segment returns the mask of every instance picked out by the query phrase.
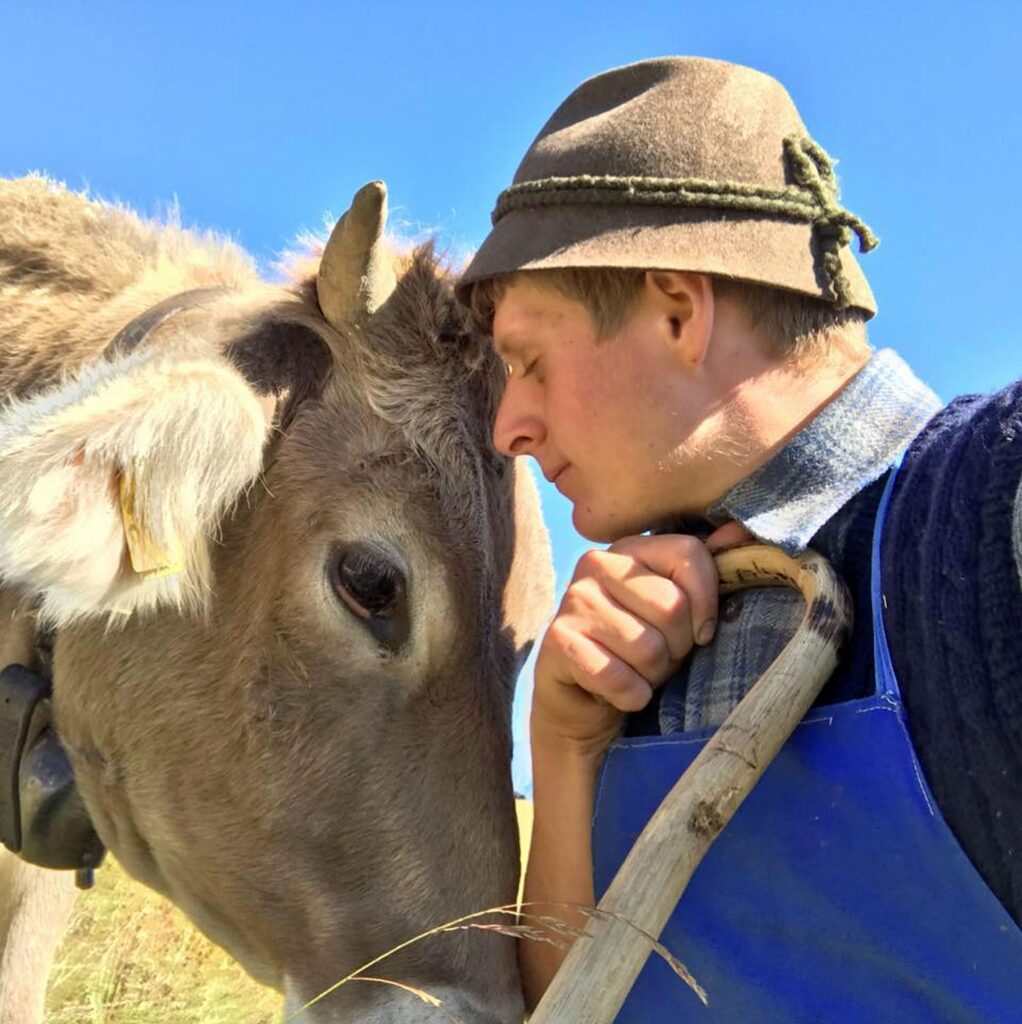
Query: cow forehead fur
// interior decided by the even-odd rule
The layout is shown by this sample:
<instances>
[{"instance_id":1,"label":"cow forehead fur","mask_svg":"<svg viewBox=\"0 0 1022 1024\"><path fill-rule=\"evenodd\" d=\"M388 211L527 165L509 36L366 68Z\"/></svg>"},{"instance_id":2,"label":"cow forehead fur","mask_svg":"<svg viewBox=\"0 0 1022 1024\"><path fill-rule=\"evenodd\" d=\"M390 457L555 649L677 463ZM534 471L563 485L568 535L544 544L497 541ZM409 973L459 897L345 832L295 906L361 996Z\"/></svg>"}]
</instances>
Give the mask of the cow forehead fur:
<instances>
[{"instance_id":1,"label":"cow forehead fur","mask_svg":"<svg viewBox=\"0 0 1022 1024\"><path fill-rule=\"evenodd\" d=\"M507 467L489 444L489 427L504 377L499 363L483 336L473 330L453 298L452 284L429 245L392 253L399 284L390 299L368 321L338 330L324 321L316 297L317 248L289 261L290 282L274 288L261 283L248 256L227 239L183 230L177 222L149 224L124 207L96 202L37 175L18 181L0 181L0 400L29 396L84 373L120 329L144 311L174 293L213 286L229 288L223 299L175 318L161 331L191 330L224 352L240 337L252 339L289 325L319 337L332 353L332 381L306 382L306 389L327 404L343 403L343 415L389 425L393 432L389 443L431 466L447 523L481 540L491 532L495 482ZM315 367L288 366L281 372L289 391L295 378L322 371L323 363L305 359ZM300 363L301 352L277 352L272 358Z\"/></svg>"},{"instance_id":2,"label":"cow forehead fur","mask_svg":"<svg viewBox=\"0 0 1022 1024\"><path fill-rule=\"evenodd\" d=\"M314 275L319 256L294 257L285 264L293 284L288 295L268 296L248 255L227 238L183 229L174 215L164 223L147 222L123 206L98 202L37 175L0 184L0 396L29 392L53 382L94 355L136 314L174 292L213 286L257 290L249 311L253 321L274 316L297 321L322 334L330 333L316 302ZM449 423L465 416L455 407L469 385L477 395L483 382L489 403L500 391L500 366L481 337L470 331L430 245L393 254L399 277L398 290L365 327L347 332L367 396L375 412L400 428L412 442L441 454L449 447Z\"/></svg>"},{"instance_id":3,"label":"cow forehead fur","mask_svg":"<svg viewBox=\"0 0 1022 1024\"><path fill-rule=\"evenodd\" d=\"M489 428L503 387L504 369L486 340L455 301L451 278L443 271L431 245L426 244L405 252L392 252L399 283L387 303L363 324L353 326L331 340L335 361L334 393L356 391L372 420L392 426L407 455L426 461L447 485L442 490L454 499L444 511L453 522L475 533L488 514L475 500L486 493L485 479L504 474L508 462L491 447ZM315 297L314 262L292 263L301 306L271 311L271 316L291 316L312 330L331 332L319 313Z\"/></svg>"}]
</instances>

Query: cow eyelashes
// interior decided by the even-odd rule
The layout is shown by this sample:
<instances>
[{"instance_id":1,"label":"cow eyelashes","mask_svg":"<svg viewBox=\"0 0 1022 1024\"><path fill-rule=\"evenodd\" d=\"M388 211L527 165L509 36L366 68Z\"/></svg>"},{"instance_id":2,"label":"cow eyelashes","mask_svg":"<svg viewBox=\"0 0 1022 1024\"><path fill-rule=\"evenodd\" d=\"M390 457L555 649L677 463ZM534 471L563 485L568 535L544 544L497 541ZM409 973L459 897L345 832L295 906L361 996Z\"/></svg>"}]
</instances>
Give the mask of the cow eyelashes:
<instances>
[{"instance_id":1,"label":"cow eyelashes","mask_svg":"<svg viewBox=\"0 0 1022 1024\"><path fill-rule=\"evenodd\" d=\"M400 647L407 635L408 625L407 590L406 574L398 556L383 545L369 542L357 542L333 552L328 568L329 581L334 592L348 611L366 628L377 642L393 651Z\"/></svg>"}]
</instances>

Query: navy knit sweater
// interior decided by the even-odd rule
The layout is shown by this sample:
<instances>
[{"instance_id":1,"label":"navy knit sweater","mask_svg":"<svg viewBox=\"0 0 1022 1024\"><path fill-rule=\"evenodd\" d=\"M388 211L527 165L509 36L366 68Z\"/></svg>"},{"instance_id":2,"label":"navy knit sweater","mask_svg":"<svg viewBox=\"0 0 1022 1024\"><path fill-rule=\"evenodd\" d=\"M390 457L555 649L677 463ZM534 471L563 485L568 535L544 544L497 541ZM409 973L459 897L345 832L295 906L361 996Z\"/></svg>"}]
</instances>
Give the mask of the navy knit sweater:
<instances>
[{"instance_id":1,"label":"navy knit sweater","mask_svg":"<svg viewBox=\"0 0 1022 1024\"><path fill-rule=\"evenodd\" d=\"M943 814L967 855L1017 922L1022 923L1022 586L1012 544L1013 507L1022 477L1022 381L992 396L960 398L938 414L910 447L896 484L882 547L887 634L907 711L910 733L925 774Z\"/></svg>"}]
</instances>

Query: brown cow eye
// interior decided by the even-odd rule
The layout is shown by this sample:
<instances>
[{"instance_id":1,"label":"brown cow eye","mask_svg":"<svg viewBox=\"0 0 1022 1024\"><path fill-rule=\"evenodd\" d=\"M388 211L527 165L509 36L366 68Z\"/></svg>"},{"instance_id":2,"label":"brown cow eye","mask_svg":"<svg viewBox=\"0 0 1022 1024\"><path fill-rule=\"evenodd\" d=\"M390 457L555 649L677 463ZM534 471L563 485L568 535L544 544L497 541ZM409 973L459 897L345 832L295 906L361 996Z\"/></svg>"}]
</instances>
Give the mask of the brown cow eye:
<instances>
[{"instance_id":1,"label":"brown cow eye","mask_svg":"<svg viewBox=\"0 0 1022 1024\"><path fill-rule=\"evenodd\" d=\"M380 546L368 543L356 543L336 552L331 560L329 572L331 587L350 612L363 622L377 640L390 646L396 646L403 638L407 618L405 597L406 585L405 573L394 555Z\"/></svg>"}]
</instances>

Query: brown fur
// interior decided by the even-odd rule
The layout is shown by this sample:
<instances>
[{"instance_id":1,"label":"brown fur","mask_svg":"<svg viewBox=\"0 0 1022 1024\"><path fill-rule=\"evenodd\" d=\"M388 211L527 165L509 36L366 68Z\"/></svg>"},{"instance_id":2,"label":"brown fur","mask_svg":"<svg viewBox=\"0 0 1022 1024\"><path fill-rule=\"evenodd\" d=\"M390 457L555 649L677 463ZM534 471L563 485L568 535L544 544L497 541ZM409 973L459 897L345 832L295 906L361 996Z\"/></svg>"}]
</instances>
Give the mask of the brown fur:
<instances>
[{"instance_id":1,"label":"brown fur","mask_svg":"<svg viewBox=\"0 0 1022 1024\"><path fill-rule=\"evenodd\" d=\"M258 279L250 259L234 245L212 236L194 236L173 225L148 224L124 208L90 202L85 195L71 193L41 176L0 181L0 380L0 395L27 394L56 382L62 373L95 357L127 321L166 296L192 288L223 284L236 287L256 284Z\"/></svg>"},{"instance_id":2,"label":"brown fur","mask_svg":"<svg viewBox=\"0 0 1022 1024\"><path fill-rule=\"evenodd\" d=\"M35 429L69 438L47 456L59 493L53 523L113 522L88 481L115 486L124 439L111 433L107 399L173 372L183 385L153 404L178 401L185 384L208 399L180 407L181 430L156 429L150 447L132 456L140 479L176 482L194 460L207 460L208 515L161 509L162 494L140 497L156 529L169 520L186 538L196 603L134 576L123 555L73 594L41 599L62 624L53 657L57 722L99 833L132 874L168 895L255 974L300 1004L362 962L433 924L513 898L517 864L509 772L509 705L514 675L550 603L549 551L531 480L493 452L488 432L502 377L493 353L464 325L448 282L428 248L397 256L398 290L368 323L337 328L325 323L308 276L280 289L260 284L245 256L230 244L151 224L35 178L0 184L0 394L20 400L0 417L0 463L26 473L37 447L18 440ZM442 993L450 1010L470 1022L511 1022L520 1011L513 943L493 935L458 931L414 948L377 969L388 977ZM326 585L326 568L340 546L363 540L387 544L407 566L409 639L397 652L384 651ZM311 1020L432 1021L422 1004L392 987L350 985L317 1007ZM232 290L159 326L139 354L96 362L116 332L146 309L175 293L216 284ZM222 452L265 444L255 476L239 486L244 460L222 467ZM0 511L0 577L5 549L22 556L11 525L31 520ZM274 429L255 435L259 395L270 395L277 410ZM125 404L147 438L155 420L145 405Z\"/></svg>"}]
</instances>

